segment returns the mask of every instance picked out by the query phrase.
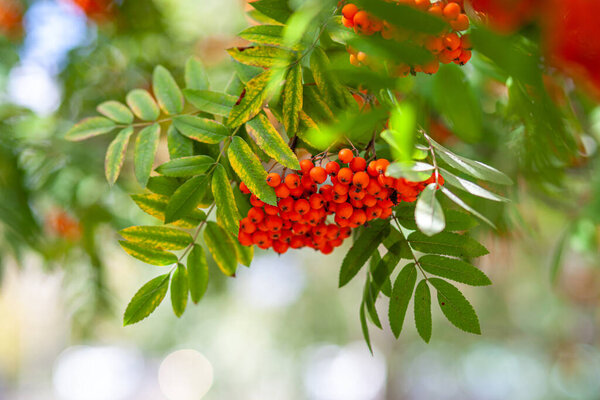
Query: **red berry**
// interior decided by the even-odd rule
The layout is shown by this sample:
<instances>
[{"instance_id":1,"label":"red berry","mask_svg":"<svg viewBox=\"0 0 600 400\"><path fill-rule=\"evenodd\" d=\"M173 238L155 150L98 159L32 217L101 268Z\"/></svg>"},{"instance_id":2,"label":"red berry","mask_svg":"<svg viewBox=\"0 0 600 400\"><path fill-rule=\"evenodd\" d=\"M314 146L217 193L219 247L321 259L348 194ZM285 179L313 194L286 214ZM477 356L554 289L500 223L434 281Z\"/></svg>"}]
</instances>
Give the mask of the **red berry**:
<instances>
[{"instance_id":1,"label":"red berry","mask_svg":"<svg viewBox=\"0 0 600 400\"><path fill-rule=\"evenodd\" d=\"M338 156L339 160L344 163L350 163L354 157L353 152L349 149L343 149L339 151Z\"/></svg>"}]
</instances>

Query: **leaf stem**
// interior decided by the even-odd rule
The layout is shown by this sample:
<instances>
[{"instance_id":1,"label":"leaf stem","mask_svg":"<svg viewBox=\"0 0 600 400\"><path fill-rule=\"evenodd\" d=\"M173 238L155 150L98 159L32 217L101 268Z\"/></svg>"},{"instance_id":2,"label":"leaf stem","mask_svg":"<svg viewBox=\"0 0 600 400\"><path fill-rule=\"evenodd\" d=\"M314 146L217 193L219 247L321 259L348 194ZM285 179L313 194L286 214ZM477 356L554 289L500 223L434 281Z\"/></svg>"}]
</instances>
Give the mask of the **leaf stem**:
<instances>
[{"instance_id":1,"label":"leaf stem","mask_svg":"<svg viewBox=\"0 0 600 400\"><path fill-rule=\"evenodd\" d=\"M416 256L413 249L403 231L395 214L393 214L393 218L396 223L399 232L407 243L414 261L416 266L418 267L421 273L426 281L429 282L428 276L426 274Z\"/></svg>"}]
</instances>

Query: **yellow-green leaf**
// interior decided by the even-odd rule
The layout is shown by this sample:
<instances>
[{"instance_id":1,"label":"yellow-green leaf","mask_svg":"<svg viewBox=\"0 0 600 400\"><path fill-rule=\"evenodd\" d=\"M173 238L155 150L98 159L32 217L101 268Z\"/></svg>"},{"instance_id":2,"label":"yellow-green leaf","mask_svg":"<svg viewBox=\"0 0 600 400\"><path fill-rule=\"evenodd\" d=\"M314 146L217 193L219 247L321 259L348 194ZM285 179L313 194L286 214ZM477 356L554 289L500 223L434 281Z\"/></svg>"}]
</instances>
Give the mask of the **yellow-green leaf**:
<instances>
[{"instance_id":1,"label":"yellow-green leaf","mask_svg":"<svg viewBox=\"0 0 600 400\"><path fill-rule=\"evenodd\" d=\"M126 309L123 321L124 326L136 323L144 319L148 316L159 306L166 294L168 287L170 276L170 274L164 274L153 279L140 288L131 300Z\"/></svg>"},{"instance_id":2,"label":"yellow-green leaf","mask_svg":"<svg viewBox=\"0 0 600 400\"><path fill-rule=\"evenodd\" d=\"M239 263L245 266L249 267L253 259L254 253L254 246L243 246L238 240L235 234L232 239L235 246L236 257Z\"/></svg>"},{"instance_id":3,"label":"yellow-green leaf","mask_svg":"<svg viewBox=\"0 0 600 400\"><path fill-rule=\"evenodd\" d=\"M168 70L162 66L158 65L154 70L153 75L153 90L161 109L166 113L171 115L180 113L183 111L184 101L182 93L174 78Z\"/></svg>"},{"instance_id":4,"label":"yellow-green leaf","mask_svg":"<svg viewBox=\"0 0 600 400\"><path fill-rule=\"evenodd\" d=\"M172 123L167 130L167 140L168 148L170 159L174 159L179 158L192 156L194 153L194 142L190 139L179 133Z\"/></svg>"},{"instance_id":5,"label":"yellow-green leaf","mask_svg":"<svg viewBox=\"0 0 600 400\"><path fill-rule=\"evenodd\" d=\"M131 197L141 210L163 222L165 218L165 211L169 200L168 196L157 194L141 194L137 195L132 195ZM198 224L206 219L206 214L200 209L196 208L186 215L177 221L173 222L173 225L179 227L186 229L191 229L199 225ZM200 204L200 206L208 206L208 204Z\"/></svg>"},{"instance_id":6,"label":"yellow-green leaf","mask_svg":"<svg viewBox=\"0 0 600 400\"><path fill-rule=\"evenodd\" d=\"M159 248L166 250L179 250L184 248L191 244L193 240L190 234L181 230L164 226L133 226L122 230L119 233L123 238L129 241L143 244L147 246Z\"/></svg>"},{"instance_id":7,"label":"yellow-green leaf","mask_svg":"<svg viewBox=\"0 0 600 400\"><path fill-rule=\"evenodd\" d=\"M191 57L186 61L185 72L185 77L186 87L190 89L199 90L205 90L209 88L209 83L207 75L205 70L201 62L197 58Z\"/></svg>"},{"instance_id":8,"label":"yellow-green leaf","mask_svg":"<svg viewBox=\"0 0 600 400\"><path fill-rule=\"evenodd\" d=\"M241 38L258 44L269 45L286 48L287 47L284 41L283 36L284 26L280 25L258 25L254 26L251 26L237 35ZM292 48L295 49L299 49L299 45Z\"/></svg>"},{"instance_id":9,"label":"yellow-green leaf","mask_svg":"<svg viewBox=\"0 0 600 400\"><path fill-rule=\"evenodd\" d=\"M160 112L159 108L154 99L147 90L140 89L135 89L128 93L126 98L126 102L135 115L142 120L147 121L153 121L159 118Z\"/></svg>"},{"instance_id":10,"label":"yellow-green leaf","mask_svg":"<svg viewBox=\"0 0 600 400\"><path fill-rule=\"evenodd\" d=\"M331 73L331 67L329 59L323 50L318 46L311 55L310 64L313 75L318 88L326 101L330 104L334 104L341 108L345 106L346 101L343 92L344 89L334 74Z\"/></svg>"},{"instance_id":11,"label":"yellow-green leaf","mask_svg":"<svg viewBox=\"0 0 600 400\"><path fill-rule=\"evenodd\" d=\"M260 199L268 204L276 206L277 202L277 198L273 188L266 183L267 174L258 158L252 151L247 143L241 138L234 136L231 144L228 149L228 158L232 167L243 182L247 185L251 192L255 194Z\"/></svg>"},{"instance_id":12,"label":"yellow-green leaf","mask_svg":"<svg viewBox=\"0 0 600 400\"><path fill-rule=\"evenodd\" d=\"M173 311L177 317L180 317L184 312L187 305L188 294L189 292L188 275L186 267L179 263L171 279L171 289L170 294Z\"/></svg>"},{"instance_id":13,"label":"yellow-green leaf","mask_svg":"<svg viewBox=\"0 0 600 400\"><path fill-rule=\"evenodd\" d=\"M107 181L110 185L114 184L120 174L129 140L134 131L133 127L127 127L120 132L110 144L107 150L105 160L105 173Z\"/></svg>"},{"instance_id":14,"label":"yellow-green leaf","mask_svg":"<svg viewBox=\"0 0 600 400\"><path fill-rule=\"evenodd\" d=\"M97 107L97 111L112 120L118 123L127 124L131 124L135 118L129 108L120 102L111 100L102 103Z\"/></svg>"},{"instance_id":15,"label":"yellow-green leaf","mask_svg":"<svg viewBox=\"0 0 600 400\"><path fill-rule=\"evenodd\" d=\"M134 161L134 168L136 177L139 183L144 187L146 186L151 172L160 137L160 125L157 123L143 129L143 130L139 132L135 142Z\"/></svg>"},{"instance_id":16,"label":"yellow-green leaf","mask_svg":"<svg viewBox=\"0 0 600 400\"><path fill-rule=\"evenodd\" d=\"M299 162L296 156L291 150L287 144L282 138L279 133L271 123L265 114L261 113L246 124L247 129L260 148L268 155L286 167L295 170L300 170Z\"/></svg>"},{"instance_id":17,"label":"yellow-green leaf","mask_svg":"<svg viewBox=\"0 0 600 400\"><path fill-rule=\"evenodd\" d=\"M298 129L299 119L299 113L303 106L302 66L299 62L289 70L286 80L283 92L283 123L287 133L290 137L296 133Z\"/></svg>"},{"instance_id":18,"label":"yellow-green leaf","mask_svg":"<svg viewBox=\"0 0 600 400\"><path fill-rule=\"evenodd\" d=\"M189 138L203 143L214 144L218 143L229 135L229 130L223 125L216 121L204 118L192 116L180 116L175 118L173 122L178 131L185 136Z\"/></svg>"},{"instance_id":19,"label":"yellow-green leaf","mask_svg":"<svg viewBox=\"0 0 600 400\"><path fill-rule=\"evenodd\" d=\"M237 100L237 97L224 93L220 93L207 90L202 90L184 89L185 98L195 107L200 110L208 113L227 117L230 113Z\"/></svg>"},{"instance_id":20,"label":"yellow-green leaf","mask_svg":"<svg viewBox=\"0 0 600 400\"><path fill-rule=\"evenodd\" d=\"M80 141L99 135L107 133L113 130L117 127L114 121L107 118L101 117L90 117L81 121L75 125L66 133L65 138L71 141Z\"/></svg>"},{"instance_id":21,"label":"yellow-green leaf","mask_svg":"<svg viewBox=\"0 0 600 400\"><path fill-rule=\"evenodd\" d=\"M227 122L228 126L234 128L242 124L255 116L262 108L268 96L267 87L273 73L269 70L260 74L253 78L247 83L243 92L243 97L239 103L233 107Z\"/></svg>"},{"instance_id":22,"label":"yellow-green leaf","mask_svg":"<svg viewBox=\"0 0 600 400\"><path fill-rule=\"evenodd\" d=\"M190 294L193 302L198 303L205 293L208 285L209 277L209 273L208 264L202 247L198 245L194 245L187 259L188 277Z\"/></svg>"},{"instance_id":23,"label":"yellow-green leaf","mask_svg":"<svg viewBox=\"0 0 600 400\"><path fill-rule=\"evenodd\" d=\"M231 55L231 57L243 64L260 67L267 68L275 66L283 66L288 63L291 57L291 53L286 50L274 47L266 46L250 46L252 47L238 48L231 48L226 51Z\"/></svg>"},{"instance_id":24,"label":"yellow-green leaf","mask_svg":"<svg viewBox=\"0 0 600 400\"><path fill-rule=\"evenodd\" d=\"M205 175L200 175L190 179L178 188L171 197L168 203L165 213L165 223L169 223L180 219L187 215L198 207L202 202L205 196L205 192L208 191L208 177Z\"/></svg>"},{"instance_id":25,"label":"yellow-green leaf","mask_svg":"<svg viewBox=\"0 0 600 400\"><path fill-rule=\"evenodd\" d=\"M174 177L188 177L202 174L208 170L215 163L214 159L208 156L199 155L197 156L183 157L172 160L165 163L156 168L156 172L157 172L165 176Z\"/></svg>"},{"instance_id":26,"label":"yellow-green leaf","mask_svg":"<svg viewBox=\"0 0 600 400\"><path fill-rule=\"evenodd\" d=\"M219 223L234 236L238 234L240 217L232 190L230 181L227 175L225 168L220 165L218 165L213 174L212 181L212 191L217 207L217 215Z\"/></svg>"},{"instance_id":27,"label":"yellow-green leaf","mask_svg":"<svg viewBox=\"0 0 600 400\"><path fill-rule=\"evenodd\" d=\"M214 260L224 274L228 276L234 276L237 268L237 260L235 251L232 251L235 245L232 238L227 233L224 229L220 227L217 223L208 221L204 233L205 242Z\"/></svg>"},{"instance_id":28,"label":"yellow-green leaf","mask_svg":"<svg viewBox=\"0 0 600 400\"><path fill-rule=\"evenodd\" d=\"M177 258L173 253L160 249L154 248L138 243L122 240L119 242L123 249L130 255L142 261L153 265L164 266L173 264L177 262Z\"/></svg>"}]
</instances>

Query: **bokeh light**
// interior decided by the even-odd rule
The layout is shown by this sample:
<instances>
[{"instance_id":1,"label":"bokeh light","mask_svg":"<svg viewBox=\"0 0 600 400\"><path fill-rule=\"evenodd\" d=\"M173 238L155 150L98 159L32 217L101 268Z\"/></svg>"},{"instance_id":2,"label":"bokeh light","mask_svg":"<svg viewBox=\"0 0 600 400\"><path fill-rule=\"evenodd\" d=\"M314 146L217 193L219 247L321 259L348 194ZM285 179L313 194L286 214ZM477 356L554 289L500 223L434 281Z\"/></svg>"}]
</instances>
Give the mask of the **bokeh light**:
<instances>
[{"instance_id":1,"label":"bokeh light","mask_svg":"<svg viewBox=\"0 0 600 400\"><path fill-rule=\"evenodd\" d=\"M188 349L176 351L170 354L164 359L159 368L158 377L160 388L164 395L170 400L200 400L210 389L213 382L213 367L209 360L196 350Z\"/></svg>"}]
</instances>

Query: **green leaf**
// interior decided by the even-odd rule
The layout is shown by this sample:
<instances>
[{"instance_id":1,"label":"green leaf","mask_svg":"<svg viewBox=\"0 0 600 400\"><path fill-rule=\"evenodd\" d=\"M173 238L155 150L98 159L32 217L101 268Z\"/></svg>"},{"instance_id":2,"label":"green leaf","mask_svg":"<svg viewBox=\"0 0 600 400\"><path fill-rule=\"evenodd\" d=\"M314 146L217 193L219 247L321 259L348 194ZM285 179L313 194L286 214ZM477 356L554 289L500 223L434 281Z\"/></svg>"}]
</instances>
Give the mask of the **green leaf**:
<instances>
[{"instance_id":1,"label":"green leaf","mask_svg":"<svg viewBox=\"0 0 600 400\"><path fill-rule=\"evenodd\" d=\"M269 70L263 72L250 80L246 85L243 93L243 97L239 103L233 107L228 119L227 125L234 128L244 123L255 116L262 108L268 96L268 91L266 90L272 76L272 72Z\"/></svg>"},{"instance_id":2,"label":"green leaf","mask_svg":"<svg viewBox=\"0 0 600 400\"><path fill-rule=\"evenodd\" d=\"M248 267L250 266L254 256L254 246L243 246L237 239L237 235L233 235L232 240L235 246L236 257L239 263L243 265Z\"/></svg>"},{"instance_id":3,"label":"green leaf","mask_svg":"<svg viewBox=\"0 0 600 400\"><path fill-rule=\"evenodd\" d=\"M189 177L199 175L207 171L212 166L215 164L215 160L209 156L200 155L196 156L184 157L172 160L165 163L156 168L156 172L169 177Z\"/></svg>"},{"instance_id":4,"label":"green leaf","mask_svg":"<svg viewBox=\"0 0 600 400\"><path fill-rule=\"evenodd\" d=\"M414 314L416 329L423 340L427 343L430 341L432 332L431 298L430 291L426 280L421 280L417 286L415 291L414 302Z\"/></svg>"},{"instance_id":5,"label":"green leaf","mask_svg":"<svg viewBox=\"0 0 600 400\"><path fill-rule=\"evenodd\" d=\"M440 168L441 174L444 178L446 183L452 186L456 187L469 193L475 196L483 198L494 201L503 202L507 202L510 200L485 189L478 185L465 179L459 177L442 168Z\"/></svg>"},{"instance_id":6,"label":"green leaf","mask_svg":"<svg viewBox=\"0 0 600 400\"><path fill-rule=\"evenodd\" d=\"M286 47L284 41L283 36L284 26L280 25L256 25L248 28L238 34L239 37L248 41L264 45L269 45L281 47Z\"/></svg>"},{"instance_id":7,"label":"green leaf","mask_svg":"<svg viewBox=\"0 0 600 400\"><path fill-rule=\"evenodd\" d=\"M209 88L209 84L208 77L204 68L201 62L197 58L191 57L186 61L185 72L185 80L187 89L200 90L206 90Z\"/></svg>"},{"instance_id":8,"label":"green leaf","mask_svg":"<svg viewBox=\"0 0 600 400\"><path fill-rule=\"evenodd\" d=\"M137 195L132 195L131 197L141 210L163 222L165 218L165 212L169 199L167 196L156 194L141 194ZM190 213L179 220L173 223L176 226L186 229L190 229L195 228L198 224L206 219L206 215L202 210L194 209Z\"/></svg>"},{"instance_id":9,"label":"green leaf","mask_svg":"<svg viewBox=\"0 0 600 400\"><path fill-rule=\"evenodd\" d=\"M178 264L177 268L173 274L171 281L171 301L173 310L176 316L179 317L183 314L187 305L188 293L189 293L188 276L187 270L182 264Z\"/></svg>"},{"instance_id":10,"label":"green leaf","mask_svg":"<svg viewBox=\"0 0 600 400\"><path fill-rule=\"evenodd\" d=\"M298 159L264 113L260 113L253 119L246 123L246 128L258 145L265 153L285 167L295 170L300 170L300 165Z\"/></svg>"},{"instance_id":11,"label":"green leaf","mask_svg":"<svg viewBox=\"0 0 600 400\"><path fill-rule=\"evenodd\" d=\"M184 89L184 94L187 101L199 110L212 114L227 117L230 113L237 100L236 97L228 94L215 92L207 90L202 90Z\"/></svg>"},{"instance_id":12,"label":"green leaf","mask_svg":"<svg viewBox=\"0 0 600 400\"><path fill-rule=\"evenodd\" d=\"M392 111L389 123L389 128L385 137L382 133L382 138L390 145L394 159L401 162L411 162L414 148L415 136L417 124L417 118L415 106L409 102L405 102L396 105Z\"/></svg>"},{"instance_id":13,"label":"green leaf","mask_svg":"<svg viewBox=\"0 0 600 400\"><path fill-rule=\"evenodd\" d=\"M102 103L97 107L97 111L112 120L118 123L125 124L130 124L134 121L134 117L129 108L120 102L116 101L107 101Z\"/></svg>"},{"instance_id":14,"label":"green leaf","mask_svg":"<svg viewBox=\"0 0 600 400\"><path fill-rule=\"evenodd\" d=\"M425 33L434 35L440 33L449 26L443 19L421 11L414 7L396 3L390 3L379 0L358 0L355 3L372 14L389 22L391 25L401 27L409 31Z\"/></svg>"},{"instance_id":15,"label":"green leaf","mask_svg":"<svg viewBox=\"0 0 600 400\"><path fill-rule=\"evenodd\" d=\"M419 230L428 236L431 236L441 232L445 229L445 221L443 209L436 198L437 186L436 182L426 186L422 193L420 194L416 204L415 213L415 220Z\"/></svg>"},{"instance_id":16,"label":"green leaf","mask_svg":"<svg viewBox=\"0 0 600 400\"><path fill-rule=\"evenodd\" d=\"M292 55L289 51L275 47L265 46L250 46L252 47L235 48L231 48L227 50L231 57L237 61L246 65L255 66L264 68L279 67L286 65L289 61Z\"/></svg>"},{"instance_id":17,"label":"green leaf","mask_svg":"<svg viewBox=\"0 0 600 400\"><path fill-rule=\"evenodd\" d=\"M476 258L488 254L487 249L474 239L467 235L462 235L454 233L444 232L429 237L420 232L414 232L409 235L408 240L414 250L424 253L438 254L466 258Z\"/></svg>"},{"instance_id":18,"label":"green leaf","mask_svg":"<svg viewBox=\"0 0 600 400\"><path fill-rule=\"evenodd\" d=\"M360 311L359 313L361 325L361 327L364 338L371 353L373 353L368 326L367 323L365 312L365 307L364 303L361 303Z\"/></svg>"},{"instance_id":19,"label":"green leaf","mask_svg":"<svg viewBox=\"0 0 600 400\"><path fill-rule=\"evenodd\" d=\"M479 321L475 311L472 306L459 290L451 284L439 278L430 278L429 282L436 288L437 292L438 302L443 313L450 322L458 328L464 331L476 334L481 334Z\"/></svg>"},{"instance_id":20,"label":"green leaf","mask_svg":"<svg viewBox=\"0 0 600 400\"><path fill-rule=\"evenodd\" d=\"M449 231L453 231L453 232L470 230L478 225L477 221L470 215L453 209L445 210L446 230Z\"/></svg>"},{"instance_id":21,"label":"green leaf","mask_svg":"<svg viewBox=\"0 0 600 400\"><path fill-rule=\"evenodd\" d=\"M66 133L65 138L71 141L79 141L110 132L117 127L115 123L109 119L102 117L90 117L81 121L75 125Z\"/></svg>"},{"instance_id":22,"label":"green leaf","mask_svg":"<svg viewBox=\"0 0 600 400\"><path fill-rule=\"evenodd\" d=\"M420 182L429 178L434 170L434 166L423 162L394 162L388 166L385 175L396 178L404 178L409 181L416 182Z\"/></svg>"},{"instance_id":23,"label":"green leaf","mask_svg":"<svg viewBox=\"0 0 600 400\"><path fill-rule=\"evenodd\" d=\"M220 123L210 119L186 115L175 117L173 122L178 131L185 136L189 138L203 143L214 144L218 143L228 136L230 132L225 126Z\"/></svg>"},{"instance_id":24,"label":"green leaf","mask_svg":"<svg viewBox=\"0 0 600 400\"><path fill-rule=\"evenodd\" d=\"M147 185L147 189L154 193L161 195L167 196L171 196L179 187L181 183L179 179L162 176L153 176L149 178Z\"/></svg>"},{"instance_id":25,"label":"green leaf","mask_svg":"<svg viewBox=\"0 0 600 400\"><path fill-rule=\"evenodd\" d=\"M310 59L310 64L314 79L321 93L328 104L335 104L338 108L343 108L346 104L343 90L345 90L335 76L331 72L331 67L329 59L323 50L318 46L312 53Z\"/></svg>"},{"instance_id":26,"label":"green leaf","mask_svg":"<svg viewBox=\"0 0 600 400\"><path fill-rule=\"evenodd\" d=\"M136 177L139 183L144 187L146 186L151 172L159 142L161 129L159 124L157 123L140 130L136 139L134 155L134 168Z\"/></svg>"},{"instance_id":27,"label":"green leaf","mask_svg":"<svg viewBox=\"0 0 600 400\"><path fill-rule=\"evenodd\" d=\"M482 271L468 263L458 259L451 258L435 255L426 255L419 258L419 263L425 272L473 286L484 286L491 285L491 281L489 279Z\"/></svg>"},{"instance_id":28,"label":"green leaf","mask_svg":"<svg viewBox=\"0 0 600 400\"><path fill-rule=\"evenodd\" d=\"M118 232L123 238L130 242L136 242L151 247L160 248L166 250L179 250L184 248L191 244L193 240L190 234L181 230L164 226L133 226L122 230Z\"/></svg>"},{"instance_id":29,"label":"green leaf","mask_svg":"<svg viewBox=\"0 0 600 400\"><path fill-rule=\"evenodd\" d=\"M503 173L496 169L480 162L471 160L457 155L427 136L428 141L430 142L435 149L438 156L450 166L470 176L483 180L505 185L512 185L512 180Z\"/></svg>"},{"instance_id":30,"label":"green leaf","mask_svg":"<svg viewBox=\"0 0 600 400\"><path fill-rule=\"evenodd\" d=\"M148 282L139 289L129 303L124 314L123 324L125 326L133 324L142 320L149 316L160 304L164 298L168 289L170 274L164 274L153 279Z\"/></svg>"},{"instance_id":31,"label":"green leaf","mask_svg":"<svg viewBox=\"0 0 600 400\"><path fill-rule=\"evenodd\" d=\"M433 91L433 102L439 113L448 119L450 129L460 138L467 142L476 142L482 139L482 109L476 94L469 82L464 71L459 66L453 65L442 65L440 69L434 76Z\"/></svg>"},{"instance_id":32,"label":"green leaf","mask_svg":"<svg viewBox=\"0 0 600 400\"><path fill-rule=\"evenodd\" d=\"M231 144L228 149L228 158L233 169L243 182L247 185L251 192L258 196L260 200L274 206L277 204L277 198L273 188L266 183L267 174L257 156L252 151L247 143L241 138L234 136Z\"/></svg>"},{"instance_id":33,"label":"green leaf","mask_svg":"<svg viewBox=\"0 0 600 400\"><path fill-rule=\"evenodd\" d=\"M410 251L407 241L404 238L390 246L389 250L377 264L371 273L372 277L372 287L373 295L377 296L380 291L389 279L398 264L402 258L405 258L406 254L406 250Z\"/></svg>"},{"instance_id":34,"label":"green leaf","mask_svg":"<svg viewBox=\"0 0 600 400\"><path fill-rule=\"evenodd\" d=\"M217 208L217 215L219 223L235 237L239 231L239 222L241 219L235 200L231 186L230 180L224 167L218 165L213 174L211 187Z\"/></svg>"},{"instance_id":35,"label":"green leaf","mask_svg":"<svg viewBox=\"0 0 600 400\"><path fill-rule=\"evenodd\" d=\"M303 106L303 87L302 82L303 78L302 73L302 67L300 61L288 71L283 91L283 124L287 134L290 137L297 132L299 123L299 113Z\"/></svg>"},{"instance_id":36,"label":"green leaf","mask_svg":"<svg viewBox=\"0 0 600 400\"><path fill-rule=\"evenodd\" d=\"M392 296L390 297L389 310L389 321L391 329L396 338L398 338L401 332L407 309L416 283L417 271L414 263L410 263L403 268L397 277L393 287Z\"/></svg>"},{"instance_id":37,"label":"green leaf","mask_svg":"<svg viewBox=\"0 0 600 400\"><path fill-rule=\"evenodd\" d=\"M153 90L161 109L167 114L171 115L180 113L183 111L184 101L182 93L174 78L168 70L161 65L155 67L153 74Z\"/></svg>"},{"instance_id":38,"label":"green leaf","mask_svg":"<svg viewBox=\"0 0 600 400\"><path fill-rule=\"evenodd\" d=\"M164 266L177 263L177 257L172 253L167 251L146 246L142 244L121 240L119 242L123 249L130 255L146 263L159 266Z\"/></svg>"},{"instance_id":39,"label":"green leaf","mask_svg":"<svg viewBox=\"0 0 600 400\"><path fill-rule=\"evenodd\" d=\"M152 96L148 91L141 89L135 89L130 91L126 98L126 102L135 115L142 120L147 121L153 121L157 120L160 114L159 108Z\"/></svg>"},{"instance_id":40,"label":"green leaf","mask_svg":"<svg viewBox=\"0 0 600 400\"><path fill-rule=\"evenodd\" d=\"M479 218L485 222L493 228L496 229L496 226L488 219L470 206L448 189L442 186L440 189L442 193L448 197L452 201L467 211Z\"/></svg>"},{"instance_id":41,"label":"green leaf","mask_svg":"<svg viewBox=\"0 0 600 400\"><path fill-rule=\"evenodd\" d=\"M227 276L235 276L235 272L237 268L237 260L235 251L233 251L235 244L229 234L215 222L209 221L206 225L204 236L205 242L213 258L223 273Z\"/></svg>"},{"instance_id":42,"label":"green leaf","mask_svg":"<svg viewBox=\"0 0 600 400\"><path fill-rule=\"evenodd\" d=\"M203 297L207 289L209 278L209 271L203 247L195 244L188 256L187 261L189 288L192 301L197 304Z\"/></svg>"},{"instance_id":43,"label":"green leaf","mask_svg":"<svg viewBox=\"0 0 600 400\"><path fill-rule=\"evenodd\" d=\"M168 223L179 220L193 211L201 204L206 192L208 189L208 177L205 175L200 175L192 178L187 181L176 190L169 201L165 213L165 223Z\"/></svg>"},{"instance_id":44,"label":"green leaf","mask_svg":"<svg viewBox=\"0 0 600 400\"><path fill-rule=\"evenodd\" d=\"M354 242L352 246L344 258L340 271L339 282L339 287L343 287L356 275L388 234L390 229L388 221L375 221L370 227L366 228Z\"/></svg>"},{"instance_id":45,"label":"green leaf","mask_svg":"<svg viewBox=\"0 0 600 400\"><path fill-rule=\"evenodd\" d=\"M193 144L192 140L180 134L175 127L171 124L167 131L167 140L170 159L173 159L192 156L194 153Z\"/></svg>"},{"instance_id":46,"label":"green leaf","mask_svg":"<svg viewBox=\"0 0 600 400\"><path fill-rule=\"evenodd\" d=\"M107 181L111 185L115 183L119 176L122 168L128 143L130 138L134 131L133 127L127 127L119 132L119 133L110 144L107 150L105 158L105 173Z\"/></svg>"},{"instance_id":47,"label":"green leaf","mask_svg":"<svg viewBox=\"0 0 600 400\"><path fill-rule=\"evenodd\" d=\"M258 0L250 3L250 5L261 13L271 18L280 23L285 23L292 13L292 11L289 6L287 0Z\"/></svg>"}]
</instances>

